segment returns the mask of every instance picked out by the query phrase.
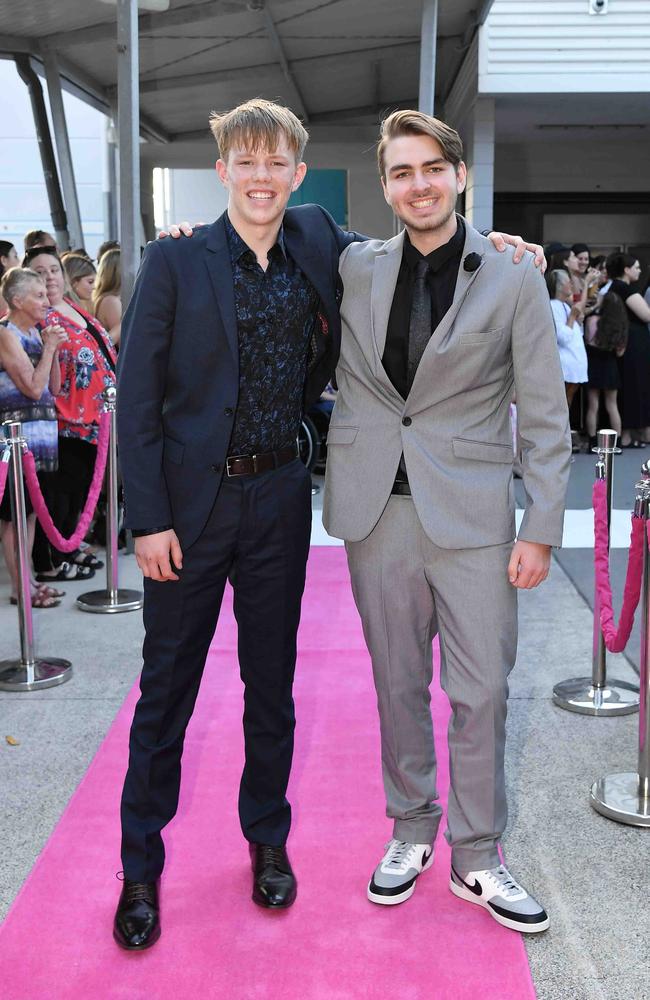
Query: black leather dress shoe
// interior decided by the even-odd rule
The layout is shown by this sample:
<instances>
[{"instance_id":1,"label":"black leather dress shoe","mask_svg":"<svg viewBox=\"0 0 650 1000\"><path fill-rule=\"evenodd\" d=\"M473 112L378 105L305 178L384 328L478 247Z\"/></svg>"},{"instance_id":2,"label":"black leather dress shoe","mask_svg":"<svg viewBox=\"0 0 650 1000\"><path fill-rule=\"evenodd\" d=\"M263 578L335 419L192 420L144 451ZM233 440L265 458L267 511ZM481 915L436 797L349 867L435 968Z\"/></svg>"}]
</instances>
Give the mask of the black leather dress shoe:
<instances>
[{"instance_id":1,"label":"black leather dress shoe","mask_svg":"<svg viewBox=\"0 0 650 1000\"><path fill-rule=\"evenodd\" d=\"M151 947L161 935L160 918L160 910L158 894L158 883L140 883L125 879L115 916L113 931L113 937L120 946L128 950L137 951Z\"/></svg>"},{"instance_id":2,"label":"black leather dress shoe","mask_svg":"<svg viewBox=\"0 0 650 1000\"><path fill-rule=\"evenodd\" d=\"M296 898L297 890L297 883L285 848L258 844L249 844L253 875L253 901L261 906L269 908L286 908L292 905Z\"/></svg>"}]
</instances>

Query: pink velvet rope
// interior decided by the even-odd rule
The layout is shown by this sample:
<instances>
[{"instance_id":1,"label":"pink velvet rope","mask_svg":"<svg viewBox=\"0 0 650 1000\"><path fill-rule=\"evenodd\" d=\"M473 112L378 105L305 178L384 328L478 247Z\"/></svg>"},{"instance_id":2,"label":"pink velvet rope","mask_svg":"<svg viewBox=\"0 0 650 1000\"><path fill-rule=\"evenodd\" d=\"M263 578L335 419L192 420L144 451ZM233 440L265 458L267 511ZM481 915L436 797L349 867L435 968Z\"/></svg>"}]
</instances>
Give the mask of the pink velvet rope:
<instances>
[{"instance_id":1,"label":"pink velvet rope","mask_svg":"<svg viewBox=\"0 0 650 1000\"><path fill-rule=\"evenodd\" d=\"M63 552L71 552L77 549L87 532L98 501L105 472L110 434L110 413L103 413L100 418L99 434L95 467L86 502L76 530L70 538L64 538L55 527L41 491L37 476L33 455L28 450L23 457L23 466L25 479L34 510L50 543Z\"/></svg>"},{"instance_id":2,"label":"pink velvet rope","mask_svg":"<svg viewBox=\"0 0 650 1000\"><path fill-rule=\"evenodd\" d=\"M8 473L9 463L4 461L0 461L0 502L2 501L6 484Z\"/></svg>"},{"instance_id":3,"label":"pink velvet rope","mask_svg":"<svg viewBox=\"0 0 650 1000\"><path fill-rule=\"evenodd\" d=\"M615 626L609 568L608 538L607 527L607 486L605 480L595 480L593 494L595 544L594 551L595 579L600 611L600 623L606 647L611 653L622 652L627 644L633 626L635 612L639 602L642 582L645 538L644 519L632 516L631 538L621 614L618 627Z\"/></svg>"}]
</instances>

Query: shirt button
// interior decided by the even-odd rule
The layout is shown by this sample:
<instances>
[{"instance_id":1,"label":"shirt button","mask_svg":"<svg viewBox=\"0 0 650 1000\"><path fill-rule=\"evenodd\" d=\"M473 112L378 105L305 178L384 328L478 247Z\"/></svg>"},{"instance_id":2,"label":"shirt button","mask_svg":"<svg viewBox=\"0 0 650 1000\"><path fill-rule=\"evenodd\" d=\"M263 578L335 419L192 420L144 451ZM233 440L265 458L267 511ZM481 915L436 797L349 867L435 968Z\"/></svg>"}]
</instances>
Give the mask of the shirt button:
<instances>
[{"instance_id":1,"label":"shirt button","mask_svg":"<svg viewBox=\"0 0 650 1000\"><path fill-rule=\"evenodd\" d=\"M224 414L228 417L232 416L233 412L232 408L228 407L224 409Z\"/></svg>"},{"instance_id":2,"label":"shirt button","mask_svg":"<svg viewBox=\"0 0 650 1000\"><path fill-rule=\"evenodd\" d=\"M402 419L402 422L403 426L409 427L412 423L412 419L410 417L406 416Z\"/></svg>"},{"instance_id":3,"label":"shirt button","mask_svg":"<svg viewBox=\"0 0 650 1000\"><path fill-rule=\"evenodd\" d=\"M214 464L212 465L211 466L211 471L217 473L221 472L222 467L221 464Z\"/></svg>"}]
</instances>

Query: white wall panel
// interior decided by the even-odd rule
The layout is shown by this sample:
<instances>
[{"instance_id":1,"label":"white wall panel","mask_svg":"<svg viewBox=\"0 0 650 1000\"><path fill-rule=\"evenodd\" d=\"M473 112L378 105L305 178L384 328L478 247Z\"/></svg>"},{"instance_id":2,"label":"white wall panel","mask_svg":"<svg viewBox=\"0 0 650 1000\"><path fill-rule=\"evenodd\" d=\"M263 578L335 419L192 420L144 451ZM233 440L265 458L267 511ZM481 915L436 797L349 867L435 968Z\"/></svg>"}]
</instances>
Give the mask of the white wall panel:
<instances>
[{"instance_id":1,"label":"white wall panel","mask_svg":"<svg viewBox=\"0 0 650 1000\"><path fill-rule=\"evenodd\" d=\"M650 0L610 0L607 14L590 16L588 0L495 0L479 38L479 92L487 94L514 93L535 93L650 92Z\"/></svg>"}]
</instances>

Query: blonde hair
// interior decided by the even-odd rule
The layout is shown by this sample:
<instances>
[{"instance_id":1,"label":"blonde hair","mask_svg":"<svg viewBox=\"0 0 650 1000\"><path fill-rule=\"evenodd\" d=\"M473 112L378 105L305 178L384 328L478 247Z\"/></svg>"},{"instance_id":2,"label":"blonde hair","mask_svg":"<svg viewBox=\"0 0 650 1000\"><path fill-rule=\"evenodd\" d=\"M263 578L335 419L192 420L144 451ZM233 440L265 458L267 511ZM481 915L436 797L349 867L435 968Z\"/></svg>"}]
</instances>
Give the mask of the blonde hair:
<instances>
[{"instance_id":1,"label":"blonde hair","mask_svg":"<svg viewBox=\"0 0 650 1000\"><path fill-rule=\"evenodd\" d=\"M75 287L75 283L81 278L96 274L96 270L93 263L87 258L80 254L68 253L61 258L64 272L67 279L69 290L69 297L78 305L84 307L84 304L76 292Z\"/></svg>"},{"instance_id":2,"label":"blonde hair","mask_svg":"<svg viewBox=\"0 0 650 1000\"><path fill-rule=\"evenodd\" d=\"M0 283L0 295L5 301L10 309L13 309L16 296L23 294L26 288L35 281L45 285L43 278L36 272L28 268L24 268L16 266L7 270L4 274Z\"/></svg>"},{"instance_id":3,"label":"blonde hair","mask_svg":"<svg viewBox=\"0 0 650 1000\"><path fill-rule=\"evenodd\" d=\"M105 251L99 262L97 270L97 278L92 295L93 309L95 316L104 296L109 295L119 296L121 288L121 269L120 265L121 257L120 249L115 248Z\"/></svg>"},{"instance_id":4,"label":"blonde hair","mask_svg":"<svg viewBox=\"0 0 650 1000\"><path fill-rule=\"evenodd\" d=\"M209 119L210 128L219 148L221 158L226 160L230 151L235 144L239 143L247 150L254 152L262 150L275 151L283 134L297 162L301 162L309 136L303 125L290 109L266 100L257 98L246 102L223 114L212 112Z\"/></svg>"},{"instance_id":5,"label":"blonde hair","mask_svg":"<svg viewBox=\"0 0 650 1000\"><path fill-rule=\"evenodd\" d=\"M388 142L392 139L405 135L428 135L440 145L444 158L457 169L462 160L463 154L463 145L459 134L443 121L418 111L410 110L395 111L382 122L380 132L380 138L377 148L377 155L378 167L381 178L385 180L385 152Z\"/></svg>"}]
</instances>

